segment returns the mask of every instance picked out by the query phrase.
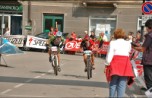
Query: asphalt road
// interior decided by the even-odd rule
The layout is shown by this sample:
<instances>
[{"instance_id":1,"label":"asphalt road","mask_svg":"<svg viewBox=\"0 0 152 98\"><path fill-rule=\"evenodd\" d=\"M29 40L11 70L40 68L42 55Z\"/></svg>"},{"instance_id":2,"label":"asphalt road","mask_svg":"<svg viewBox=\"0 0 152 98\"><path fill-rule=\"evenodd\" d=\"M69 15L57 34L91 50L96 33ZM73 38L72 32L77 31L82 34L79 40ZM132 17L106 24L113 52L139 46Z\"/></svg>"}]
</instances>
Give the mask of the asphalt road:
<instances>
[{"instance_id":1,"label":"asphalt road","mask_svg":"<svg viewBox=\"0 0 152 98\"><path fill-rule=\"evenodd\" d=\"M18 55L2 55L5 60L8 66L9 67L5 67L3 66L4 62L5 61L1 59L0 74L0 98L9 97L11 98L16 97L20 98L25 97L29 98L34 97L45 97L49 98L53 97L57 98L66 97L64 98L71 97L69 98L78 97L76 98L85 97L91 97L89 98L98 97L108 97L109 92L108 88L108 84L106 81L106 79L103 71L104 67L104 59L99 58L99 57L95 58L95 64L96 68L93 72L93 78L89 79L88 81L87 76L87 75L84 71L84 65L82 55L81 53L74 55L62 54L61 57L61 69L62 69L58 76L54 75L52 67L48 60L48 55L47 53L39 52L25 52L24 54ZM144 95L140 92L139 88L140 84L138 83L134 83L134 84L131 88L127 88L127 90L125 96L128 97L144 97Z\"/></svg>"}]
</instances>

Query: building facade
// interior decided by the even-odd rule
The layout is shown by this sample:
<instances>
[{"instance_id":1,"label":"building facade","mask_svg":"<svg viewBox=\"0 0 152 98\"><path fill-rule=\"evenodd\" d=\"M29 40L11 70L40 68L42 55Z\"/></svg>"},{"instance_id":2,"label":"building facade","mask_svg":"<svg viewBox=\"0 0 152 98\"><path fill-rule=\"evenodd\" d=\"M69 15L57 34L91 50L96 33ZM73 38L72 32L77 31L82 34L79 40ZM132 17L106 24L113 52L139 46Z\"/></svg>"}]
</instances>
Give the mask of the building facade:
<instances>
[{"instance_id":1,"label":"building facade","mask_svg":"<svg viewBox=\"0 0 152 98\"><path fill-rule=\"evenodd\" d=\"M140 29L141 21L142 9L141 11L142 4L142 0L90 0L41 0L34 0L30 1L26 0L19 0L23 7L23 14L22 29L23 35L27 35L29 34L34 35L45 31L46 30L50 29L50 27L54 27L54 28L58 27L59 30L63 32L71 33L73 31L77 33L75 34L82 36L84 35L84 31L89 31L89 33L93 30L98 37L99 33L104 32L110 38L111 35L115 29L116 28L122 28L127 32L131 31L135 32ZM25 29L26 25L27 26L31 26L33 28L30 30Z\"/></svg>"},{"instance_id":2,"label":"building facade","mask_svg":"<svg viewBox=\"0 0 152 98\"><path fill-rule=\"evenodd\" d=\"M12 35L22 35L22 6L17 0L13 0L9 1L1 0L0 3L0 34L4 33L2 34L4 34L5 30L5 28L9 28L11 36Z\"/></svg>"}]
</instances>

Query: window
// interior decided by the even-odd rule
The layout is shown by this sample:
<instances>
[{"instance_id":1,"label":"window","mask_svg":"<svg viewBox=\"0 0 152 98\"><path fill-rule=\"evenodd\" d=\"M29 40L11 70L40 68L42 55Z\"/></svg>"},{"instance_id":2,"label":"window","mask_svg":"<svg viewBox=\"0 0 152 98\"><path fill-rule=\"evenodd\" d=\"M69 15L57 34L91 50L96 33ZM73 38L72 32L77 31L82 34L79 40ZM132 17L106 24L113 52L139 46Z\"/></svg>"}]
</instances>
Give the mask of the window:
<instances>
[{"instance_id":1,"label":"window","mask_svg":"<svg viewBox=\"0 0 152 98\"><path fill-rule=\"evenodd\" d=\"M5 28L8 28L6 27L11 28L9 27L10 21L10 16L8 16L4 15L4 24L5 26L3 30L3 34L5 31L4 32ZM0 15L0 36L2 33L2 15Z\"/></svg>"},{"instance_id":2,"label":"window","mask_svg":"<svg viewBox=\"0 0 152 98\"><path fill-rule=\"evenodd\" d=\"M91 31L95 32L95 35L98 37L101 32L104 32L108 39L109 41L111 36L111 35L114 31L116 27L116 16L110 16L104 17L100 16L102 17L96 16L92 17L92 15L89 19L89 35Z\"/></svg>"}]
</instances>

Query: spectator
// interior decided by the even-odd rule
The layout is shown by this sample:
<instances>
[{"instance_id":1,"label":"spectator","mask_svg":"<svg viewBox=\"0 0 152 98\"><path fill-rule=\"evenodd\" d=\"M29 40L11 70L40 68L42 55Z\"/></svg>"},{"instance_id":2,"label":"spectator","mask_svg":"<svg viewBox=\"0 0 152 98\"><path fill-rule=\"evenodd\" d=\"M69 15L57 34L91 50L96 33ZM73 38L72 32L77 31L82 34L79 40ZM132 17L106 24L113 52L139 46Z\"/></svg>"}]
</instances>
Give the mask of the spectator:
<instances>
[{"instance_id":1,"label":"spectator","mask_svg":"<svg viewBox=\"0 0 152 98\"><path fill-rule=\"evenodd\" d=\"M132 42L134 32L133 34L133 32L129 32L128 35L128 39L126 40L130 40L128 41Z\"/></svg>"},{"instance_id":2,"label":"spectator","mask_svg":"<svg viewBox=\"0 0 152 98\"><path fill-rule=\"evenodd\" d=\"M144 42L142 46L140 46L134 47L133 45L133 48L141 52L143 52L142 61L144 72L144 77L147 89L150 89L152 86L152 58L151 60L152 56L152 19L150 19L146 21L145 26L148 33L146 35L145 33L145 38Z\"/></svg>"},{"instance_id":3,"label":"spectator","mask_svg":"<svg viewBox=\"0 0 152 98\"><path fill-rule=\"evenodd\" d=\"M53 34L55 37L58 31L58 28L55 28L54 32L53 33Z\"/></svg>"},{"instance_id":4,"label":"spectator","mask_svg":"<svg viewBox=\"0 0 152 98\"><path fill-rule=\"evenodd\" d=\"M103 43L103 42L107 42L108 40L104 33L105 32L101 32L99 35L99 39L98 40L100 41L99 48L101 48L101 47Z\"/></svg>"},{"instance_id":5,"label":"spectator","mask_svg":"<svg viewBox=\"0 0 152 98\"><path fill-rule=\"evenodd\" d=\"M89 40L90 38L88 34L88 31L84 31L85 34L84 39L85 39Z\"/></svg>"},{"instance_id":6,"label":"spectator","mask_svg":"<svg viewBox=\"0 0 152 98\"><path fill-rule=\"evenodd\" d=\"M131 50L131 46L130 42L125 40L124 38L125 36L125 32L121 29L116 29L114 33L114 37L116 40L110 42L109 50L106 58L106 63L107 61L106 65L109 65L110 71L110 76L109 74L110 78L109 91L110 91L109 93L109 97L116 97L115 94L116 91L117 93L117 97L121 97L122 98L124 95L126 88L127 81L128 79L132 79L134 76L133 69L132 71L132 66L130 62L129 53ZM123 45L123 49L122 47Z\"/></svg>"},{"instance_id":7,"label":"spectator","mask_svg":"<svg viewBox=\"0 0 152 98\"><path fill-rule=\"evenodd\" d=\"M70 38L72 40L76 40L77 36L75 32L72 32Z\"/></svg>"},{"instance_id":8,"label":"spectator","mask_svg":"<svg viewBox=\"0 0 152 98\"><path fill-rule=\"evenodd\" d=\"M91 33L90 38L96 38L95 34L92 30Z\"/></svg>"},{"instance_id":9,"label":"spectator","mask_svg":"<svg viewBox=\"0 0 152 98\"><path fill-rule=\"evenodd\" d=\"M4 38L6 36L10 36L10 33L9 28L6 28L4 34Z\"/></svg>"}]
</instances>

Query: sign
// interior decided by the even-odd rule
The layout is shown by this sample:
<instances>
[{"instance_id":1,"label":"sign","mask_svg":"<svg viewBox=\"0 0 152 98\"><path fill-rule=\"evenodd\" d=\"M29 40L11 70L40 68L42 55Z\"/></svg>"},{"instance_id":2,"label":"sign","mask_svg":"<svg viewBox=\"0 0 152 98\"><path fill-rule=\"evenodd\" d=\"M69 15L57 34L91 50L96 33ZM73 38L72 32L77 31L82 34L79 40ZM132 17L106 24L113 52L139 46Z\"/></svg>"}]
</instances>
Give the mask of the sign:
<instances>
[{"instance_id":1,"label":"sign","mask_svg":"<svg viewBox=\"0 0 152 98\"><path fill-rule=\"evenodd\" d=\"M37 48L42 49L46 49L46 45L47 39L40 38L28 35L27 37L26 46L26 47Z\"/></svg>"},{"instance_id":2,"label":"sign","mask_svg":"<svg viewBox=\"0 0 152 98\"><path fill-rule=\"evenodd\" d=\"M0 5L0 10L4 10L13 11L22 11L23 9L21 4L20 6L14 5Z\"/></svg>"},{"instance_id":3,"label":"sign","mask_svg":"<svg viewBox=\"0 0 152 98\"><path fill-rule=\"evenodd\" d=\"M11 43L18 47L23 47L24 43L24 40L25 36L23 35L12 35L4 37Z\"/></svg>"},{"instance_id":4,"label":"sign","mask_svg":"<svg viewBox=\"0 0 152 98\"><path fill-rule=\"evenodd\" d=\"M145 2L142 6L142 12L145 14L152 14L152 3L150 2Z\"/></svg>"},{"instance_id":5,"label":"sign","mask_svg":"<svg viewBox=\"0 0 152 98\"><path fill-rule=\"evenodd\" d=\"M66 40L65 46L65 50L68 51L76 51L80 50L80 45L81 43L76 42L78 41L72 41Z\"/></svg>"},{"instance_id":6,"label":"sign","mask_svg":"<svg viewBox=\"0 0 152 98\"><path fill-rule=\"evenodd\" d=\"M145 22L149 19L152 19L152 15L142 15L142 26L145 26Z\"/></svg>"},{"instance_id":7,"label":"sign","mask_svg":"<svg viewBox=\"0 0 152 98\"><path fill-rule=\"evenodd\" d=\"M106 28L105 24L96 24L96 27L95 32L96 36L100 36L98 35L102 32L104 32L105 34Z\"/></svg>"},{"instance_id":8,"label":"sign","mask_svg":"<svg viewBox=\"0 0 152 98\"><path fill-rule=\"evenodd\" d=\"M32 26L27 25L26 27L25 25L25 29L28 30L32 30Z\"/></svg>"}]
</instances>

